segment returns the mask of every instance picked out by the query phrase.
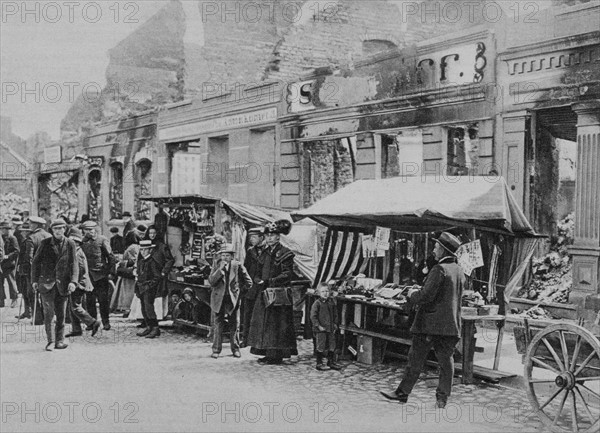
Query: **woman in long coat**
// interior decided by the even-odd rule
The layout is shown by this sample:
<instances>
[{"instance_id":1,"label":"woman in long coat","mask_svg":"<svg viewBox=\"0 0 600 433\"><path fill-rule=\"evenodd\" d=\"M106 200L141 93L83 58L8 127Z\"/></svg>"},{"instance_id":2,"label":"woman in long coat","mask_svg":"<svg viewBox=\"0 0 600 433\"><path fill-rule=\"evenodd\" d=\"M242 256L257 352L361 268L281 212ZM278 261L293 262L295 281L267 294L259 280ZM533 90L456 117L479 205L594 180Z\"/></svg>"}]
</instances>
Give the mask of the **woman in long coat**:
<instances>
[{"instance_id":1,"label":"woman in long coat","mask_svg":"<svg viewBox=\"0 0 600 433\"><path fill-rule=\"evenodd\" d=\"M141 236L135 229L128 233L126 237L129 245L125 251L122 259L118 266L121 274L117 283L117 288L111 301L111 311L129 311L135 296L135 277L134 273L136 268L139 251L139 243Z\"/></svg>"},{"instance_id":2,"label":"woman in long coat","mask_svg":"<svg viewBox=\"0 0 600 433\"><path fill-rule=\"evenodd\" d=\"M293 316L293 306L271 306L267 307L263 293L267 287L288 287L294 274L293 269L294 254L288 249L279 243L281 234L288 234L291 229L291 223L285 219L268 224L265 228L265 232L267 247L265 253L262 257L262 267L261 278L256 278L255 284L258 288L259 292L251 319L248 343L251 347L252 354L265 356L257 362L268 364L280 364L282 360L298 354L296 343L296 339Z\"/></svg>"}]
</instances>

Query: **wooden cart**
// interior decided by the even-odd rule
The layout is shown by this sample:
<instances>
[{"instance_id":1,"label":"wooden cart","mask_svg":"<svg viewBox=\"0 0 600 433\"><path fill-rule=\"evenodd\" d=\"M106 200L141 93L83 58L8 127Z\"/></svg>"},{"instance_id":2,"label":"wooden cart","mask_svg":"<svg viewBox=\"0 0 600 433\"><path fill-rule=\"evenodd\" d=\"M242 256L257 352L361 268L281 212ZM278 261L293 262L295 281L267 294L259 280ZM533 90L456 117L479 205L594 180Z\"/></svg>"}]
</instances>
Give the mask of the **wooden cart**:
<instances>
[{"instance_id":1,"label":"wooden cart","mask_svg":"<svg viewBox=\"0 0 600 433\"><path fill-rule=\"evenodd\" d=\"M530 338L524 357L524 375L526 391L533 410L550 432L592 432L596 433L600 431L600 344L599 337L586 328L582 322L572 323L562 321L536 330L527 326L526 333Z\"/></svg>"}]
</instances>

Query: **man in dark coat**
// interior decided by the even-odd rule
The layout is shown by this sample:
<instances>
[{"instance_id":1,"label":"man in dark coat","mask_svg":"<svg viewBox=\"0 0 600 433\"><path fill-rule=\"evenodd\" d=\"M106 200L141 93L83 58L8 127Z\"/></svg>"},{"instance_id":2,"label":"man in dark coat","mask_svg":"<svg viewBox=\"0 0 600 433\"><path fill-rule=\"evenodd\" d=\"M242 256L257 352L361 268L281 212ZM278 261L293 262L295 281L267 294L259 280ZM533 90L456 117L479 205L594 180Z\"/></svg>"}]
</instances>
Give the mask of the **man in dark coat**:
<instances>
[{"instance_id":1,"label":"man in dark coat","mask_svg":"<svg viewBox=\"0 0 600 433\"><path fill-rule=\"evenodd\" d=\"M433 346L440 369L439 383L436 392L437 407L444 408L451 393L452 381L454 373L453 354L460 337L461 323L461 300L465 277L463 272L458 265L455 254L460 245L460 241L452 234L444 232L436 241L434 254L438 262L430 271L421 290L411 290L408 295L409 301L419 307L411 329L413 339L409 354L408 366L404 373L402 381L394 392L380 392L386 398L406 403L408 397L417 381L425 363L429 351Z\"/></svg>"},{"instance_id":2,"label":"man in dark coat","mask_svg":"<svg viewBox=\"0 0 600 433\"><path fill-rule=\"evenodd\" d=\"M76 256L79 269L79 278L76 290L70 294L71 322L71 332L65 336L67 338L74 337L83 335L81 324L82 322L92 330L92 336L95 336L101 326L101 322L90 316L88 312L84 309L82 304L84 295L92 291L93 287L89 275L86 256L81 248L83 240L83 234L78 228L74 227L70 231L69 239L75 242L76 248Z\"/></svg>"},{"instance_id":3,"label":"man in dark coat","mask_svg":"<svg viewBox=\"0 0 600 433\"><path fill-rule=\"evenodd\" d=\"M157 296L161 280L163 268L164 264L159 262L158 255L154 254L156 247L150 240L142 240L140 243L140 254L138 258L137 271L136 294L140 300L142 313L146 329L136 334L140 337L153 338L160 336L160 330L158 326L158 321L154 306L154 302Z\"/></svg>"},{"instance_id":4,"label":"man in dark coat","mask_svg":"<svg viewBox=\"0 0 600 433\"><path fill-rule=\"evenodd\" d=\"M241 308L243 319L243 324L242 328L243 332L242 347L248 346L248 339L252 315L257 296L259 292L259 288L256 283L262 279L262 265L264 260L262 256L265 254L266 248L264 241L264 231L262 227L260 228L253 228L249 230L249 241L252 246L247 251L244 266L252 279L253 283L249 290L246 291L243 297Z\"/></svg>"},{"instance_id":5,"label":"man in dark coat","mask_svg":"<svg viewBox=\"0 0 600 433\"><path fill-rule=\"evenodd\" d=\"M21 294L24 306L24 312L14 317L20 320L31 318L30 286L29 280L30 268L27 264L27 258L26 243L28 236L32 233L29 227L29 223L25 223L19 226L19 236L15 236L19 242L20 252L18 260L16 274L18 290Z\"/></svg>"},{"instance_id":6,"label":"man in dark coat","mask_svg":"<svg viewBox=\"0 0 600 433\"><path fill-rule=\"evenodd\" d=\"M145 238L151 241L155 247L152 254L163 266L161 274L161 280L158 291L156 295L158 297L164 297L168 295L167 282L167 277L173 266L175 261L168 245L164 243L158 234L158 232L155 226L149 226L145 234Z\"/></svg>"},{"instance_id":7,"label":"man in dark coat","mask_svg":"<svg viewBox=\"0 0 600 433\"><path fill-rule=\"evenodd\" d=\"M257 283L259 291L252 316L248 343L251 347L251 353L257 355L264 355L258 362L265 364L280 364L282 360L298 354L293 317L293 305L267 307L263 293L266 288L285 287L289 285L294 275L293 268L294 254L287 248L280 244L280 235L289 233L291 229L291 223L285 219L265 225L265 232L267 248L261 271L261 278ZM291 293L287 295L291 300Z\"/></svg>"},{"instance_id":8,"label":"man in dark coat","mask_svg":"<svg viewBox=\"0 0 600 433\"><path fill-rule=\"evenodd\" d=\"M112 250L114 254L123 254L125 250L125 241L124 237L119 234L119 227L111 227L110 232L111 233L110 244Z\"/></svg>"},{"instance_id":9,"label":"man in dark coat","mask_svg":"<svg viewBox=\"0 0 600 433\"><path fill-rule=\"evenodd\" d=\"M83 242L81 247L87 259L88 268L94 290L86 294L86 300L87 310L94 319L97 319L96 299L98 299L99 307L104 330L111 330L109 319L110 309L111 289L110 280L116 271L117 260L113 253L107 238L97 233L97 223L90 220L81 225L84 236Z\"/></svg>"},{"instance_id":10,"label":"man in dark coat","mask_svg":"<svg viewBox=\"0 0 600 433\"><path fill-rule=\"evenodd\" d=\"M137 224L133 218L132 219L132 215L130 212L127 211L122 214L123 220L124 224L125 223L123 231L123 237L125 238L129 232L135 228Z\"/></svg>"},{"instance_id":11,"label":"man in dark coat","mask_svg":"<svg viewBox=\"0 0 600 433\"><path fill-rule=\"evenodd\" d=\"M35 216L29 217L29 224L31 231L25 242L25 254L24 259L20 264L20 270L27 278L27 293L25 299L25 309L31 313L35 302L35 298L31 278L31 271L34 257L40 247L43 240L52 237L43 227L45 226L46 222L43 218Z\"/></svg>"},{"instance_id":12,"label":"man in dark coat","mask_svg":"<svg viewBox=\"0 0 600 433\"><path fill-rule=\"evenodd\" d=\"M52 237L43 240L33 260L31 275L33 289L40 292L42 299L45 326L48 342L46 346L46 351L53 351L53 345L57 349L64 349L68 346L64 342L65 315L69 295L76 290L79 279L79 268L77 260L76 246L73 241L65 237L66 223L59 219L51 222Z\"/></svg>"},{"instance_id":13,"label":"man in dark coat","mask_svg":"<svg viewBox=\"0 0 600 433\"><path fill-rule=\"evenodd\" d=\"M252 285L252 280L244 266L238 261L233 259L235 252L231 244L225 244L220 251L220 259L215 261L209 280L211 287L211 307L213 315L213 334L212 357L217 359L221 351L225 318L228 316L231 348L233 356L237 358L241 357L239 340L240 306L241 293Z\"/></svg>"},{"instance_id":14,"label":"man in dark coat","mask_svg":"<svg viewBox=\"0 0 600 433\"><path fill-rule=\"evenodd\" d=\"M11 308L15 308L17 304L18 293L16 279L16 270L20 249L17 238L10 233L11 225L9 222L4 222L0 224L0 230L2 239L4 246L4 257L0 261L0 306L4 308L5 300L4 282L7 281L11 300Z\"/></svg>"}]
</instances>

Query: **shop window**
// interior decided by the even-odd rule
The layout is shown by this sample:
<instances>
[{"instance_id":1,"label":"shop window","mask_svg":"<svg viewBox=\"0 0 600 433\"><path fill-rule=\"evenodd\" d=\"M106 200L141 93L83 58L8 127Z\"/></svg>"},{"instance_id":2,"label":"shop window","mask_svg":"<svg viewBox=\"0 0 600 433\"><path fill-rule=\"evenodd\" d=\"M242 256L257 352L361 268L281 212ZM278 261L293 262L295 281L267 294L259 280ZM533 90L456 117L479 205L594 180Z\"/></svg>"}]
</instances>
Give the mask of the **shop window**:
<instances>
[{"instance_id":1,"label":"shop window","mask_svg":"<svg viewBox=\"0 0 600 433\"><path fill-rule=\"evenodd\" d=\"M422 131L418 129L416 130L411 130L403 131L395 137L395 143L397 147L399 171L400 176L416 176L421 174L423 162L423 144Z\"/></svg>"},{"instance_id":2,"label":"shop window","mask_svg":"<svg viewBox=\"0 0 600 433\"><path fill-rule=\"evenodd\" d=\"M201 180L201 155L197 154L192 154L180 151L173 154L172 158L171 183L171 194L175 195L192 194L197 194L200 192Z\"/></svg>"},{"instance_id":3,"label":"shop window","mask_svg":"<svg viewBox=\"0 0 600 433\"><path fill-rule=\"evenodd\" d=\"M110 200L110 219L121 219L123 211L123 180L124 176L123 167L123 163L116 162L110 165L111 171Z\"/></svg>"},{"instance_id":4,"label":"shop window","mask_svg":"<svg viewBox=\"0 0 600 433\"><path fill-rule=\"evenodd\" d=\"M478 171L478 159L479 155L478 134L478 130L477 125L460 126L448 128L447 163L447 174L455 176L470 175L476 175Z\"/></svg>"},{"instance_id":5,"label":"shop window","mask_svg":"<svg viewBox=\"0 0 600 433\"><path fill-rule=\"evenodd\" d=\"M100 214L101 200L101 186L102 174L100 168L95 168L90 171L88 177L88 215L91 220L95 221L99 221Z\"/></svg>"},{"instance_id":6,"label":"shop window","mask_svg":"<svg viewBox=\"0 0 600 433\"><path fill-rule=\"evenodd\" d=\"M304 145L304 178L305 204L307 206L327 196L354 181L356 168L356 141L354 136L337 140L326 140L310 142Z\"/></svg>"},{"instance_id":7,"label":"shop window","mask_svg":"<svg viewBox=\"0 0 600 433\"><path fill-rule=\"evenodd\" d=\"M135 165L135 206L135 218L138 220L150 220L151 214L151 206L150 202L141 200L140 197L149 196L152 194L152 164L150 160L146 159L142 159Z\"/></svg>"}]
</instances>

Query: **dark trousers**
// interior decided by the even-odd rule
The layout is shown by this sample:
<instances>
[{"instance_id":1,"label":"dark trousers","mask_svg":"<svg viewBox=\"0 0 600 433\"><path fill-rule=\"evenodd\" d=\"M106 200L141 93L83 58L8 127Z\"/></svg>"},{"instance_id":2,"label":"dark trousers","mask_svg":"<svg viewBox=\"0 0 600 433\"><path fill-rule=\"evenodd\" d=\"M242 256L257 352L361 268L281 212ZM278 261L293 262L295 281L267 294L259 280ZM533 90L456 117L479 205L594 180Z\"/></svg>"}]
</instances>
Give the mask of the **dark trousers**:
<instances>
[{"instance_id":1,"label":"dark trousers","mask_svg":"<svg viewBox=\"0 0 600 433\"><path fill-rule=\"evenodd\" d=\"M334 353L336 348L336 341L335 332L316 332L315 335L315 346L316 351L321 353L326 356L330 353Z\"/></svg>"},{"instance_id":2,"label":"dark trousers","mask_svg":"<svg viewBox=\"0 0 600 433\"><path fill-rule=\"evenodd\" d=\"M85 296L86 292L80 289L78 289L70 295L71 315L71 324L72 332L77 333L81 333L82 331L81 323L83 322L85 325L90 326L94 324L96 320L91 316L88 313L83 307L83 297Z\"/></svg>"},{"instance_id":3,"label":"dark trousers","mask_svg":"<svg viewBox=\"0 0 600 433\"><path fill-rule=\"evenodd\" d=\"M17 286L20 293L21 293L24 305L24 314L31 314L33 302L32 299L33 298L32 289L27 275L17 274Z\"/></svg>"},{"instance_id":4,"label":"dark trousers","mask_svg":"<svg viewBox=\"0 0 600 433\"><path fill-rule=\"evenodd\" d=\"M232 352L239 350L240 346L239 335L240 311L239 304L234 308L231 314L225 313L233 308L233 303L228 293L226 293L223 299L220 311L217 313L213 313L213 342L212 349L213 353L220 353L222 349L223 334L225 325L225 319L228 315L230 337L230 343Z\"/></svg>"},{"instance_id":5,"label":"dark trousers","mask_svg":"<svg viewBox=\"0 0 600 433\"><path fill-rule=\"evenodd\" d=\"M97 319L96 299L98 300L102 322L105 325L109 324L110 304L110 286L108 278L103 278L92 283L95 290L86 293L86 304L88 312L92 318Z\"/></svg>"},{"instance_id":6,"label":"dark trousers","mask_svg":"<svg viewBox=\"0 0 600 433\"><path fill-rule=\"evenodd\" d=\"M139 295L141 305L141 309L144 320L149 327L158 327L158 322L157 317L154 306L158 285L154 287L149 288Z\"/></svg>"},{"instance_id":7,"label":"dark trousers","mask_svg":"<svg viewBox=\"0 0 600 433\"><path fill-rule=\"evenodd\" d=\"M454 365L453 356L456 344L458 343L460 337L418 334L414 334L411 347L409 353L408 365L403 378L397 390L406 394L410 394L415 385L424 366L428 355L433 346L440 370L438 387L436 391L436 396L438 400L447 401L448 397L450 396L454 372Z\"/></svg>"},{"instance_id":8,"label":"dark trousers","mask_svg":"<svg viewBox=\"0 0 600 433\"><path fill-rule=\"evenodd\" d=\"M43 307L45 331L47 335L47 339L49 343L59 343L64 341L65 316L69 297L60 295L56 286L47 292L40 292Z\"/></svg>"},{"instance_id":9,"label":"dark trousers","mask_svg":"<svg viewBox=\"0 0 600 433\"><path fill-rule=\"evenodd\" d=\"M4 282L7 281L8 283L10 299L15 301L18 297L18 293L16 281L16 268L5 273L0 273L0 300L2 304L6 298L4 287Z\"/></svg>"},{"instance_id":10,"label":"dark trousers","mask_svg":"<svg viewBox=\"0 0 600 433\"><path fill-rule=\"evenodd\" d=\"M250 324L254 307L257 298L246 298L242 300L243 322L243 333L242 344L245 348L248 344L248 339L250 328Z\"/></svg>"}]
</instances>

